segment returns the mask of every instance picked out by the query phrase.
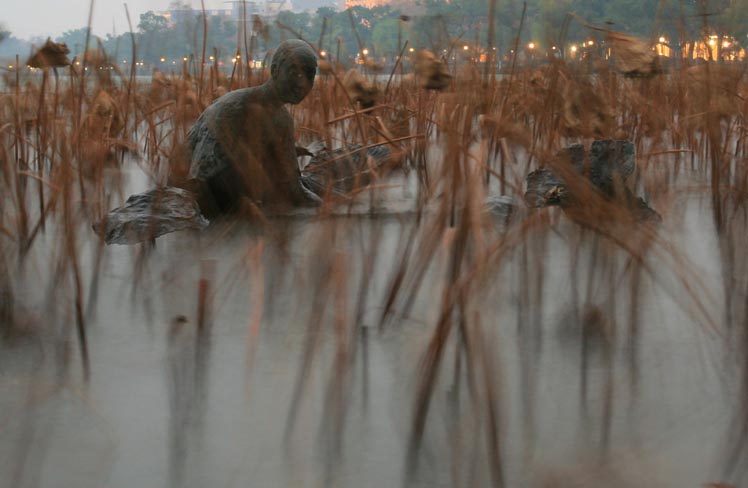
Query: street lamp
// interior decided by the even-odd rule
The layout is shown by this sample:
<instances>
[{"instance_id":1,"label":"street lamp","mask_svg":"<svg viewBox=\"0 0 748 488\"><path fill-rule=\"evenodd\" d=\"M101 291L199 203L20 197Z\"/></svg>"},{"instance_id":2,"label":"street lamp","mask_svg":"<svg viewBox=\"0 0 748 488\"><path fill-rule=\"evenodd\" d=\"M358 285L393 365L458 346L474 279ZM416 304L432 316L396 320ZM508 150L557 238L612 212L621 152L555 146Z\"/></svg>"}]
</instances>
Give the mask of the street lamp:
<instances>
[{"instance_id":1,"label":"street lamp","mask_svg":"<svg viewBox=\"0 0 748 488\"><path fill-rule=\"evenodd\" d=\"M528 45L528 48L531 50L535 49L536 46L534 42L530 42Z\"/></svg>"}]
</instances>

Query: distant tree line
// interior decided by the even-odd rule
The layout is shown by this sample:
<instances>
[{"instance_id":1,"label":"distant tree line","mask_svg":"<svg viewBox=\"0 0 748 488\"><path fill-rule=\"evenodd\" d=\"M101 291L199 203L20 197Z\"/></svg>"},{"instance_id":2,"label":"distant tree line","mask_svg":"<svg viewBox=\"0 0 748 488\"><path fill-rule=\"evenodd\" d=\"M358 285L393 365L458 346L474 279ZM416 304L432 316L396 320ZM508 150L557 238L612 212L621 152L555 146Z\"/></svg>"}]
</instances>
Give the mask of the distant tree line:
<instances>
[{"instance_id":1,"label":"distant tree line","mask_svg":"<svg viewBox=\"0 0 748 488\"><path fill-rule=\"evenodd\" d=\"M406 39L413 48L446 49L464 43L487 46L489 27L489 0L418 0L413 9L406 12L391 6L369 8L355 7L342 12L322 6L314 13L281 12L273 21L250 16L245 22L218 16L207 17L204 22L199 12L189 15L180 15L177 22L171 23L165 18L152 12L141 14L133 33L89 37L89 48L100 47L119 61L132 61L132 39L137 44L136 60L156 65L161 59L176 60L191 56L200 56L205 36L206 56L216 55L224 61L239 52L261 58L282 39L299 36L317 44L332 57L352 58L364 48L378 56L394 56ZM504 52L510 49L518 33L522 43L532 40L541 48L582 39L591 34L579 19L594 25L648 38L664 35L674 42L709 34L731 35L744 46L748 40L748 0L557 0L509 1L497 1L494 16L494 47ZM4 41L0 42L0 57L8 58L16 53L27 56L30 46L4 31ZM84 51L87 28L65 31L56 41L65 42L74 54ZM170 8L190 8L175 1Z\"/></svg>"}]
</instances>

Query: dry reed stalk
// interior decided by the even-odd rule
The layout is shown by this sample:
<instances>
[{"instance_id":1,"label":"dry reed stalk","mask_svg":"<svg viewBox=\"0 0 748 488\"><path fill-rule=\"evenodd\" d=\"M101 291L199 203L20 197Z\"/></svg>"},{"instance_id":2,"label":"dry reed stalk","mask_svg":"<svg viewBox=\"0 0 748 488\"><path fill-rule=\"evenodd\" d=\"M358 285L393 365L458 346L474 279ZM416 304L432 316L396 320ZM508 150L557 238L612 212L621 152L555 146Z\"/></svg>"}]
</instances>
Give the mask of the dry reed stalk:
<instances>
[{"instance_id":1,"label":"dry reed stalk","mask_svg":"<svg viewBox=\"0 0 748 488\"><path fill-rule=\"evenodd\" d=\"M290 442L302 402L302 394L318 348L323 327L323 321L332 289L333 282L335 253L330 251L333 247L336 233L333 225L328 223L329 233L320 232L320 238L314 247L315 251L312 255L315 259L314 266L310 269L312 288L311 312L306 327L306 338L302 355L299 365L297 375L287 416L284 438L286 443Z\"/></svg>"},{"instance_id":2,"label":"dry reed stalk","mask_svg":"<svg viewBox=\"0 0 748 488\"><path fill-rule=\"evenodd\" d=\"M134 97L134 93L136 86L137 60L137 48L129 10L126 3L124 5L132 47L129 77L125 84L125 98L123 106L124 115L123 118L124 133L127 134L129 130L129 119L131 112L135 109ZM137 119L133 124L135 128L137 125ZM124 159L124 150L122 156Z\"/></svg>"},{"instance_id":3,"label":"dry reed stalk","mask_svg":"<svg viewBox=\"0 0 748 488\"><path fill-rule=\"evenodd\" d=\"M347 281L348 256L341 251L334 254L331 272L333 329L335 340L335 353L330 372L326 394L324 410L326 414L322 426L322 432L327 435L329 448L328 455L333 460L339 457L341 453L343 432L347 410L348 388L351 377L350 373L355 359L356 346L359 337L358 330L358 324L348 319L348 296L347 289L349 285Z\"/></svg>"},{"instance_id":4,"label":"dry reed stalk","mask_svg":"<svg viewBox=\"0 0 748 488\"><path fill-rule=\"evenodd\" d=\"M18 238L19 246L22 248L27 240L28 232L28 213L26 208L25 185L21 180L18 174L18 166L25 164L28 160L28 148L26 144L26 139L23 135L24 127L25 123L21 118L23 111L21 107L20 76L20 70L16 70L15 96L14 123L14 161L17 162L10 167L11 173L13 176L13 187L15 191L17 218L17 228L15 233ZM16 65L19 65L19 56L16 54Z\"/></svg>"},{"instance_id":5,"label":"dry reed stalk","mask_svg":"<svg viewBox=\"0 0 748 488\"><path fill-rule=\"evenodd\" d=\"M429 272L440 268L441 249L448 249L447 276L441 286L441 307L425 354L414 402L409 458L414 468L445 357L455 338L455 381L466 375L473 416L484 434L493 486L506 484L502 438L502 379L493 344L488 342L479 312L481 289L494 281L510 261L523 266L516 276L520 326L529 347L521 352L526 431L532 437L534 377L544 298L547 291L549 236L553 232L565 238L570 254L569 275L573 305L582 309L599 294L608 297L595 313L604 318L614 317L626 305L626 364L634 390L639 377L644 305L642 287L650 282L663 287L690 316L721 332L723 328L712 316L713 295L703 292L702 279L675 244L647 225L635 225L618 203L605 200L582 181L571 185L592 208L560 212L543 210L524 215L504 235L489 237L480 212L488 174L497 178L502 193L520 196L522 176L534 166L547 165L562 173L549 155L577 138L626 136L637 144L641 177L635 184L656 193L688 193L692 188L678 188L686 176L680 156L692 155L694 175L708 179L708 187L697 190L712 198L719 233L727 323L743 324L748 314L738 289L744 283L728 272L740 265L739 244L745 231L734 227L743 216L748 186L745 137L748 102L741 98L746 81L714 70L703 80L683 70L652 80L625 80L609 69L591 76L559 62L543 70L521 71L514 57L507 82L483 89L481 80L455 79L459 92L437 95L415 87L415 81L388 82L386 108L402 106L415 115L408 134L392 138L381 118L374 130L341 88L338 77L318 80L310 99L293 112L305 122L304 128L330 143L358 138L366 150L378 134L393 143L417 139L410 158L419 171L416 217L395 236L399 243L393 256L383 254L381 225L371 222L368 238L361 236L360 264L330 243L350 244L352 235L340 235L347 228L332 221L321 224L312 253L319 262L305 275L312 304L287 423L287 441L303 407L303 393L329 323L334 336L335 354L326 387L326 427L339 448L360 339L364 372L362 388L368 388L366 332L361 323L374 295L369 277L377 267L390 268L379 326L391 326L415 311L417 296L431 285ZM17 238L30 251L46 218L59 217L64 238L55 263L72 279L76 328L85 371L90 371L83 305L94 306L103 246L97 248L87 302L82 299L82 270L87 262L80 250L80 214L77 204L85 192L74 190L81 171L74 141L82 144L82 123L61 129L43 103L50 100L43 81L39 91L23 90L16 71L15 112L7 129L0 129L3 183L13 194L12 203L0 202L0 239ZM173 79L167 100L147 100L137 91L134 62L124 91L125 131L144 137L149 169L157 168L182 139L192 117L186 91L196 88L198 104L220 84L217 65L192 83L188 71ZM252 314L248 319L248 359L253 357L271 284L262 274L265 243L261 238L245 257L252 269ZM603 399L599 428L601 446L609 446L616 399L616 345L604 344L604 380L598 391ZM218 286L202 272L198 286L198 328L205 331L212 299L236 284L235 279ZM93 102L84 92L85 75L75 79L72 70L69 91L80 94L61 112L79 114ZM592 326L582 329L581 382L587 382L596 332ZM35 140L26 138L22 99L31 98L36 114ZM145 285L146 253L142 253L133 272L133 287ZM748 333L744 333L741 347L743 374L748 378ZM586 107L579 95L589 90L599 95L597 107ZM98 171L84 190L103 188L103 175ZM356 263L361 269L358 281L346 274ZM239 64L238 83L252 82L250 69L244 79ZM667 283L663 269L677 278L677 286ZM257 224L267 230L276 224L269 218ZM608 120L598 114L603 104L611 112ZM621 276L615 263L621 255L625 261ZM491 126L474 124L481 113ZM39 196L41 210L28 202ZM628 297L615 297L618 290L628 290ZM218 240L237 230L225 228ZM204 27L202 63L207 33ZM33 159L37 168L24 168ZM324 27L317 48L324 42Z\"/></svg>"},{"instance_id":6,"label":"dry reed stalk","mask_svg":"<svg viewBox=\"0 0 748 488\"><path fill-rule=\"evenodd\" d=\"M212 260L203 260L200 267L201 269L198 284L197 309L196 314L197 320L196 320L199 333L205 335L212 313L213 292L211 288L211 285L215 278L215 269L216 263Z\"/></svg>"},{"instance_id":7,"label":"dry reed stalk","mask_svg":"<svg viewBox=\"0 0 748 488\"><path fill-rule=\"evenodd\" d=\"M248 17L247 16L247 4L246 0L242 0L242 15L241 19L242 23L242 28L241 30L243 38L243 44L245 56L243 61L246 65L247 77L246 81L244 82L244 86L250 86L251 78L251 67L250 69L251 52L248 39L247 30ZM241 64L241 48L237 49L239 55L237 58L237 64ZM240 80L241 78L241 71L240 73Z\"/></svg>"},{"instance_id":8,"label":"dry reed stalk","mask_svg":"<svg viewBox=\"0 0 748 488\"><path fill-rule=\"evenodd\" d=\"M251 245L246 256L247 264L252 273L252 277L250 302L252 305L252 312L249 318L248 324L247 347L247 368L253 367L262 321L266 294L265 289L265 272L262 259L265 249L265 243L264 239L260 239L256 244Z\"/></svg>"},{"instance_id":9,"label":"dry reed stalk","mask_svg":"<svg viewBox=\"0 0 748 488\"><path fill-rule=\"evenodd\" d=\"M403 45L398 55L388 78L384 92L386 98L389 93L389 89L395 73L401 65L401 60L404 53L409 43L407 40Z\"/></svg>"},{"instance_id":10,"label":"dry reed stalk","mask_svg":"<svg viewBox=\"0 0 748 488\"><path fill-rule=\"evenodd\" d=\"M316 45L316 50L320 56L321 57L321 53L323 50L324 37L326 33L327 28L327 24L328 18L324 16L320 32L320 33L317 44Z\"/></svg>"},{"instance_id":11,"label":"dry reed stalk","mask_svg":"<svg viewBox=\"0 0 748 488\"><path fill-rule=\"evenodd\" d=\"M362 60L366 65L366 55L364 51L365 46L358 31L357 25L353 16L353 11L350 9L348 9L347 12L351 28L356 38L359 49L359 53L361 56Z\"/></svg>"},{"instance_id":12,"label":"dry reed stalk","mask_svg":"<svg viewBox=\"0 0 748 488\"><path fill-rule=\"evenodd\" d=\"M488 84L490 80L491 85L495 85L495 64L496 60L495 31L495 16L497 0L489 0L488 21L488 30L486 44L486 51L488 54L488 59L484 66L484 74L483 83Z\"/></svg>"}]
</instances>

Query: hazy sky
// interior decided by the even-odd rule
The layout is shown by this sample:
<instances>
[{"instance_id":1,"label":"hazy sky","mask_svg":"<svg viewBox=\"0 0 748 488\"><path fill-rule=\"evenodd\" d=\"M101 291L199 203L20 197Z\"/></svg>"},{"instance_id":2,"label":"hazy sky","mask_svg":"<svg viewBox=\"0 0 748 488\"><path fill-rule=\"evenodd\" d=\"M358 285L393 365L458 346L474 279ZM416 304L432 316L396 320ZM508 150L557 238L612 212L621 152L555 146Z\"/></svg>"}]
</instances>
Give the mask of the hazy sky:
<instances>
[{"instance_id":1,"label":"hazy sky","mask_svg":"<svg viewBox=\"0 0 748 488\"><path fill-rule=\"evenodd\" d=\"M0 10L0 23L16 37L28 39L35 36L42 37L55 37L67 30L84 27L87 23L90 0L3 0L3 6ZM102 36L115 30L119 34L128 31L124 2L120 0L95 0L92 27L95 34ZM133 24L133 29L137 29L140 14L150 10L166 10L171 0L128 0L127 2ZM221 0L205 0L206 9L230 7ZM196 8L200 8L200 0L192 0L192 5Z\"/></svg>"}]
</instances>

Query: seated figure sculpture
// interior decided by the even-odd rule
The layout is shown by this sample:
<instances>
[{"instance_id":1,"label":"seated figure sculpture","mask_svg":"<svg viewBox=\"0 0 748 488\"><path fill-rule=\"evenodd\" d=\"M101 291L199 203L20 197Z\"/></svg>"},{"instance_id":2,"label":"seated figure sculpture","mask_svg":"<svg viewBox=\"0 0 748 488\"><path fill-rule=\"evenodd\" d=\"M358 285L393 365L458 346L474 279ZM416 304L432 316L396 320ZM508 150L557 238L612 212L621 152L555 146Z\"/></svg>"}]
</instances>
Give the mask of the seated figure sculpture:
<instances>
[{"instance_id":1,"label":"seated figure sculpture","mask_svg":"<svg viewBox=\"0 0 748 488\"><path fill-rule=\"evenodd\" d=\"M170 169L169 186L153 189L131 196L123 206L114 209L93 225L94 230L109 244L131 244L152 240L161 235L186 228L203 229L209 224L208 218L242 209L248 201L264 210L281 210L290 206L317 205L322 201L309 187L322 194L332 189L341 192L350 191L352 184L366 180L373 167L384 166L390 159L390 151L382 146L360 151L357 146L342 148L332 151L323 150L316 154L302 176L297 161L297 150L294 140L294 123L284 104L298 104L307 96L313 85L317 64L315 52L304 41L292 40L280 44L271 62L271 79L260 86L233 91L220 97L204 111L188 133L187 142L175 152Z\"/></svg>"},{"instance_id":2,"label":"seated figure sculpture","mask_svg":"<svg viewBox=\"0 0 748 488\"><path fill-rule=\"evenodd\" d=\"M284 104L299 104L307 95L313 86L317 65L316 54L305 41L287 40L280 44L272 58L270 80L259 86L232 91L219 98L204 111L188 134L188 148L190 153L189 188L196 192L201 209L207 215L233 211L244 196L255 204L288 206L313 205L319 203L319 197L304 186L300 178L294 139L294 123Z\"/></svg>"}]
</instances>

